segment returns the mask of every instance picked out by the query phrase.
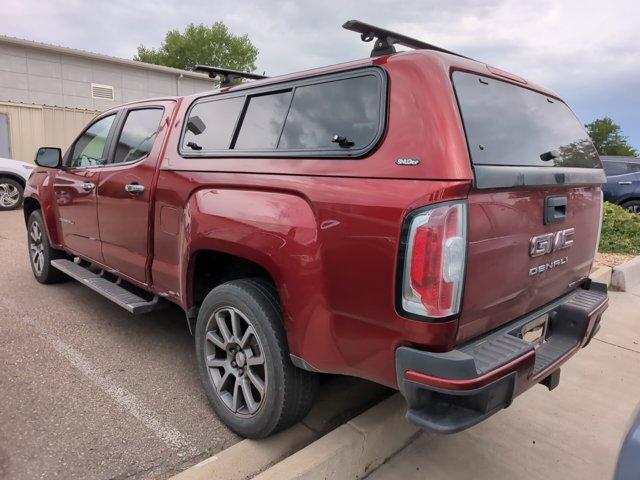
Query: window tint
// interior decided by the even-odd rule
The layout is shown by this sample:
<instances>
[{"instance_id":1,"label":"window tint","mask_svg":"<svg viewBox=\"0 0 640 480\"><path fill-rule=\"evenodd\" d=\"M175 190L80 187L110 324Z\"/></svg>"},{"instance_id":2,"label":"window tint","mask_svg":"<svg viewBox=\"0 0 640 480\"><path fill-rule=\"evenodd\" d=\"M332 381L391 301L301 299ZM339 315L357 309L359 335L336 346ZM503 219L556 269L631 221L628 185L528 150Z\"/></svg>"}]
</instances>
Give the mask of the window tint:
<instances>
[{"instance_id":1,"label":"window tint","mask_svg":"<svg viewBox=\"0 0 640 480\"><path fill-rule=\"evenodd\" d=\"M283 149L334 149L341 147L331 141L335 134L344 137L353 144L350 148L355 149L366 147L374 140L378 131L380 116L380 79L376 76L369 75L360 77L334 81L318 84L298 87L295 91L294 96L278 148Z\"/></svg>"},{"instance_id":2,"label":"window tint","mask_svg":"<svg viewBox=\"0 0 640 480\"><path fill-rule=\"evenodd\" d=\"M195 152L228 149L230 145L233 132L239 115L244 103L244 96L206 102L196 104L190 111L185 134L183 138L182 149Z\"/></svg>"},{"instance_id":3,"label":"window tint","mask_svg":"<svg viewBox=\"0 0 640 480\"><path fill-rule=\"evenodd\" d=\"M468 73L454 72L453 81L460 106L470 152L474 164L490 165L579 167L600 168L600 163L595 149L582 125L564 103L528 89L505 82Z\"/></svg>"},{"instance_id":4,"label":"window tint","mask_svg":"<svg viewBox=\"0 0 640 480\"><path fill-rule=\"evenodd\" d=\"M640 172L640 163L630 162L607 161L603 161L603 166L607 175L610 176L622 175Z\"/></svg>"},{"instance_id":5,"label":"window tint","mask_svg":"<svg viewBox=\"0 0 640 480\"><path fill-rule=\"evenodd\" d=\"M145 157L150 153L154 143L163 114L163 110L157 109L132 110L128 114L126 120L121 132L117 145L113 163L133 162L141 159Z\"/></svg>"},{"instance_id":6,"label":"window tint","mask_svg":"<svg viewBox=\"0 0 640 480\"><path fill-rule=\"evenodd\" d=\"M609 176L621 175L629 173L629 169L627 168L627 164L620 162L603 162L603 166L606 174Z\"/></svg>"},{"instance_id":7,"label":"window tint","mask_svg":"<svg viewBox=\"0 0 640 480\"><path fill-rule=\"evenodd\" d=\"M640 163L635 162L633 163L628 163L628 169L630 173L636 173L640 172Z\"/></svg>"},{"instance_id":8,"label":"window tint","mask_svg":"<svg viewBox=\"0 0 640 480\"><path fill-rule=\"evenodd\" d=\"M109 132L115 118L115 114L99 120L88 128L77 141L74 145L68 166L74 168L104 165L106 158L106 143Z\"/></svg>"},{"instance_id":9,"label":"window tint","mask_svg":"<svg viewBox=\"0 0 640 480\"><path fill-rule=\"evenodd\" d=\"M251 97L245 114L239 134L234 147L236 149L275 149L277 145L280 134L291 98L291 91L252 97Z\"/></svg>"}]
</instances>

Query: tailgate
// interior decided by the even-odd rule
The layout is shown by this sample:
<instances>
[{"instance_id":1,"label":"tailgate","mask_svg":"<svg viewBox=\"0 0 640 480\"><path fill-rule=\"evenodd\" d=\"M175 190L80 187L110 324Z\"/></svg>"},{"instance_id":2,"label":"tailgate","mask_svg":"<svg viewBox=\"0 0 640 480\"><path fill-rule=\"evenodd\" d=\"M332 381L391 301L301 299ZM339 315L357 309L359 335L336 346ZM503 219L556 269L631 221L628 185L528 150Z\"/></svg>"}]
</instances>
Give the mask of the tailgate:
<instances>
[{"instance_id":1,"label":"tailgate","mask_svg":"<svg viewBox=\"0 0 640 480\"><path fill-rule=\"evenodd\" d=\"M494 329L550 302L574 288L589 274L599 236L602 202L600 185L605 179L596 151L579 121L562 101L514 84L465 72L454 72L453 81L465 129L475 176L474 187L469 195L469 219L467 269L457 341L462 342Z\"/></svg>"},{"instance_id":2,"label":"tailgate","mask_svg":"<svg viewBox=\"0 0 640 480\"><path fill-rule=\"evenodd\" d=\"M471 193L469 199L469 232L468 263L458 338L459 343L491 330L550 302L575 287L575 282L589 275L597 241L601 202L599 186L528 189L483 192L477 191ZM558 233L574 228L574 233L564 240L572 242L569 247L532 257L530 250L533 237L541 237L537 242L555 241ZM543 225L543 208L546 197L567 198L566 216L563 222ZM544 237L550 233L554 237Z\"/></svg>"}]
</instances>

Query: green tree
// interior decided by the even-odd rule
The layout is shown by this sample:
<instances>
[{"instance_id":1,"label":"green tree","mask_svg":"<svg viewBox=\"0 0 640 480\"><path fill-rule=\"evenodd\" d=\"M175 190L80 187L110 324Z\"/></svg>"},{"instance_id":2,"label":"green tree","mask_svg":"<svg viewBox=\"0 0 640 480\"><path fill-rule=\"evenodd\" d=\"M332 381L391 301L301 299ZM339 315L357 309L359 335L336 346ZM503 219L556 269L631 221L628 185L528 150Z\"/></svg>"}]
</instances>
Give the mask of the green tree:
<instances>
[{"instance_id":1,"label":"green tree","mask_svg":"<svg viewBox=\"0 0 640 480\"><path fill-rule=\"evenodd\" d=\"M599 154L604 155L637 156L639 152L628 143L628 138L622 134L621 127L615 123L608 116L601 119L597 119L585 126Z\"/></svg>"},{"instance_id":2,"label":"green tree","mask_svg":"<svg viewBox=\"0 0 640 480\"><path fill-rule=\"evenodd\" d=\"M210 26L189 24L183 32L172 30L167 32L164 41L158 49L139 46L133 60L182 69L189 69L197 64L201 64L252 72L256 67L255 62L259 51L251 42L246 34L241 36L232 34L223 22L219 21Z\"/></svg>"}]
</instances>

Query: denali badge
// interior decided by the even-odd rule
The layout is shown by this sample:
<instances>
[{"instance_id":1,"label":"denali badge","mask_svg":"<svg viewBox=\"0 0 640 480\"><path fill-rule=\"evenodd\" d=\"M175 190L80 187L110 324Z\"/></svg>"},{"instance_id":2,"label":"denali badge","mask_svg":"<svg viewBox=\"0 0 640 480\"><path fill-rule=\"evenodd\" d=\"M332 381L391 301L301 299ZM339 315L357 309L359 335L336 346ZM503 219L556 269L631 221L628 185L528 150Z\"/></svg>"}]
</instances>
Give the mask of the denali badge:
<instances>
[{"instance_id":1,"label":"denali badge","mask_svg":"<svg viewBox=\"0 0 640 480\"><path fill-rule=\"evenodd\" d=\"M419 159L409 158L398 158L395 163L398 165L405 166L414 166L419 164L420 160Z\"/></svg>"},{"instance_id":2,"label":"denali badge","mask_svg":"<svg viewBox=\"0 0 640 480\"><path fill-rule=\"evenodd\" d=\"M534 267L530 268L529 272L529 276L532 276L565 264L567 263L569 257L563 257L565 258L558 259L551 262L547 263Z\"/></svg>"},{"instance_id":3,"label":"denali badge","mask_svg":"<svg viewBox=\"0 0 640 480\"><path fill-rule=\"evenodd\" d=\"M530 239L529 255L532 257L537 257L543 255L552 253L572 246L573 242L572 238L575 232L575 228L570 228L561 231L535 236Z\"/></svg>"}]
</instances>

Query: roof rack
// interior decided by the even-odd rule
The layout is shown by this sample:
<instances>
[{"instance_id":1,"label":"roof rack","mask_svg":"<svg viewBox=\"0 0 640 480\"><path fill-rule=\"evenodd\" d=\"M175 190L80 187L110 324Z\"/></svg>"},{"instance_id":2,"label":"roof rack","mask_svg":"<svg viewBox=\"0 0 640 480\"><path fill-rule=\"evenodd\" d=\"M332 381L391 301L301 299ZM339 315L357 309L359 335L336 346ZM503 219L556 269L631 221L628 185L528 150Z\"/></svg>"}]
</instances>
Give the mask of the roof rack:
<instances>
[{"instance_id":1,"label":"roof rack","mask_svg":"<svg viewBox=\"0 0 640 480\"><path fill-rule=\"evenodd\" d=\"M375 38L375 43L370 55L372 57L391 54L396 52L394 45L398 44L415 49L425 49L437 51L458 56L464 58L470 58L464 56L416 39L391 31L356 20L350 20L343 24L343 28L352 31L360 33L362 41L369 42Z\"/></svg>"},{"instance_id":2,"label":"roof rack","mask_svg":"<svg viewBox=\"0 0 640 480\"><path fill-rule=\"evenodd\" d=\"M262 75L252 73L236 71L234 70L198 64L191 69L195 72L207 73L209 77L213 79L220 76L220 85L223 87L232 85L234 80L238 78L252 79L255 80L269 78Z\"/></svg>"}]
</instances>

